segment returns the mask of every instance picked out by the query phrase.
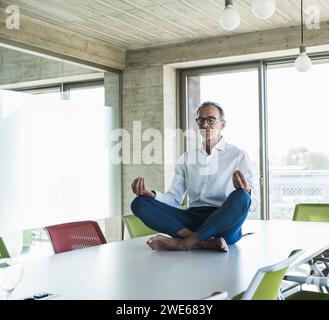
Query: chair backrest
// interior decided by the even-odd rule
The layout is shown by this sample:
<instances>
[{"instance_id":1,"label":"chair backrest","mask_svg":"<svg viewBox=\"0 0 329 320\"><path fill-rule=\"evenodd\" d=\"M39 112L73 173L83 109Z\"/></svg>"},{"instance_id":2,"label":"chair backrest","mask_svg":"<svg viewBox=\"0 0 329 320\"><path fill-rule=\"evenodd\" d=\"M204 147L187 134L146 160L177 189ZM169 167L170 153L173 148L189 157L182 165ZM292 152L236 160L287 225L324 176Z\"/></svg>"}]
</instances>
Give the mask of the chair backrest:
<instances>
[{"instance_id":1,"label":"chair backrest","mask_svg":"<svg viewBox=\"0 0 329 320\"><path fill-rule=\"evenodd\" d=\"M262 268L257 271L248 288L244 293L241 299L244 300L276 300L278 299L280 287L284 276L288 269L291 264L295 261L297 257L301 255L303 251L299 249L292 252L288 258L276 264Z\"/></svg>"},{"instance_id":2,"label":"chair backrest","mask_svg":"<svg viewBox=\"0 0 329 320\"><path fill-rule=\"evenodd\" d=\"M293 221L297 221L318 222L329 222L329 204L315 203L302 203L296 205L295 208L293 217Z\"/></svg>"},{"instance_id":3,"label":"chair backrest","mask_svg":"<svg viewBox=\"0 0 329 320\"><path fill-rule=\"evenodd\" d=\"M156 234L157 232L152 229L151 229L144 224L139 218L132 214L124 216L122 218L128 231L130 238L134 238L146 236Z\"/></svg>"},{"instance_id":4,"label":"chair backrest","mask_svg":"<svg viewBox=\"0 0 329 320\"><path fill-rule=\"evenodd\" d=\"M8 251L2 238L0 236L0 259L9 258L10 258L9 252Z\"/></svg>"},{"instance_id":5,"label":"chair backrest","mask_svg":"<svg viewBox=\"0 0 329 320\"><path fill-rule=\"evenodd\" d=\"M49 237L53 246L55 254L63 252L95 246L107 243L105 238L97 222L93 221L81 221L79 222L67 223L45 227L44 229L48 232Z\"/></svg>"}]
</instances>

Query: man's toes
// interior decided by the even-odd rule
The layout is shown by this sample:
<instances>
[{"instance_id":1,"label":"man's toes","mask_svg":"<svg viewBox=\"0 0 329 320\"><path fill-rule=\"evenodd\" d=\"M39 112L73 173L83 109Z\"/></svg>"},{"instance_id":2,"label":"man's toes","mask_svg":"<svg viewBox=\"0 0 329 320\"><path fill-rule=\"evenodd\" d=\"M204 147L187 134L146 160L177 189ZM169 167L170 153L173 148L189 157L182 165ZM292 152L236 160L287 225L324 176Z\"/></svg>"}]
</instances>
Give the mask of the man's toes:
<instances>
[{"instance_id":1,"label":"man's toes","mask_svg":"<svg viewBox=\"0 0 329 320\"><path fill-rule=\"evenodd\" d=\"M154 241L156 237L152 237L148 239L146 243L149 244L150 244Z\"/></svg>"},{"instance_id":2,"label":"man's toes","mask_svg":"<svg viewBox=\"0 0 329 320\"><path fill-rule=\"evenodd\" d=\"M154 243L153 242L150 246L151 249L157 251L161 250L160 249L160 246L158 244Z\"/></svg>"},{"instance_id":3,"label":"man's toes","mask_svg":"<svg viewBox=\"0 0 329 320\"><path fill-rule=\"evenodd\" d=\"M228 246L224 238L220 238L221 246L222 250L226 251L230 250L228 248Z\"/></svg>"}]
</instances>

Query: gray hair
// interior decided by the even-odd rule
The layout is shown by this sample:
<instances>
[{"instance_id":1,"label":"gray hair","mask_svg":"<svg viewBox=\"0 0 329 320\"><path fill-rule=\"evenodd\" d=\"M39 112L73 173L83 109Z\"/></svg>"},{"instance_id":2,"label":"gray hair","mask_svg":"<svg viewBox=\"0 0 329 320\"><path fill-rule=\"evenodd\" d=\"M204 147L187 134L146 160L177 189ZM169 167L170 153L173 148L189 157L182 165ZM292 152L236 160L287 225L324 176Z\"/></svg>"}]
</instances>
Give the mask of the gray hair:
<instances>
[{"instance_id":1,"label":"gray hair","mask_svg":"<svg viewBox=\"0 0 329 320\"><path fill-rule=\"evenodd\" d=\"M199 107L197 111L197 114L199 114L200 110L206 107L213 106L217 108L219 112L220 116L220 117L223 121L225 118L224 110L223 109L220 105L220 104L215 102L209 101L205 101L207 102L203 102Z\"/></svg>"}]
</instances>

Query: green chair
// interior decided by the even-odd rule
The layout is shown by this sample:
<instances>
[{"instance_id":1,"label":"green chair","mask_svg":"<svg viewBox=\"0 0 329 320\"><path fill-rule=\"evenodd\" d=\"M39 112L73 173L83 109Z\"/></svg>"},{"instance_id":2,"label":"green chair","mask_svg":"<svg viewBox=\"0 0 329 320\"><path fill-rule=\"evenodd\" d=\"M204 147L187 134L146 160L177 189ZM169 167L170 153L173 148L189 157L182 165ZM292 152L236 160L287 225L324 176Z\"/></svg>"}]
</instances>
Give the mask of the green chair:
<instances>
[{"instance_id":1,"label":"green chair","mask_svg":"<svg viewBox=\"0 0 329 320\"><path fill-rule=\"evenodd\" d=\"M287 296L285 300L329 300L329 294L317 292L302 290L304 291L298 291L288 296Z\"/></svg>"},{"instance_id":2,"label":"green chair","mask_svg":"<svg viewBox=\"0 0 329 320\"><path fill-rule=\"evenodd\" d=\"M325 277L309 276L308 276L287 275L286 277L285 275L286 280L294 282L300 285L306 284L310 285L314 285L319 288L328 288L329 284L329 279ZM329 294L324 292L319 292L307 290L298 290L300 291L296 291L291 294L286 295L286 300L329 300Z\"/></svg>"},{"instance_id":3,"label":"green chair","mask_svg":"<svg viewBox=\"0 0 329 320\"><path fill-rule=\"evenodd\" d=\"M295 208L293 217L293 221L319 222L329 222L329 204L315 203L303 203L295 205Z\"/></svg>"},{"instance_id":4,"label":"green chair","mask_svg":"<svg viewBox=\"0 0 329 320\"><path fill-rule=\"evenodd\" d=\"M293 221L316 222L329 222L329 204L317 203L302 203L296 205L294 210ZM327 251L323 252L318 256L313 259L313 262L320 261L324 263L326 267L323 272L326 277L329 273L329 250L325 250Z\"/></svg>"},{"instance_id":5,"label":"green chair","mask_svg":"<svg viewBox=\"0 0 329 320\"><path fill-rule=\"evenodd\" d=\"M246 291L243 292L232 298L232 300L277 300L280 296L280 288L283 278L289 267L296 259L296 258L302 254L303 250L294 250L287 259L273 265L272 265L258 269L258 270L249 285ZM216 294L212 294L207 300L216 300ZM223 295L222 293L219 293L219 301Z\"/></svg>"},{"instance_id":6,"label":"green chair","mask_svg":"<svg viewBox=\"0 0 329 320\"><path fill-rule=\"evenodd\" d=\"M133 214L129 214L131 215L126 215L122 217L122 218L127 229L129 234L130 238L134 238L152 235L158 233L158 232L148 227L137 217ZM180 209L186 210L188 207L186 204L185 206L181 206Z\"/></svg>"},{"instance_id":7,"label":"green chair","mask_svg":"<svg viewBox=\"0 0 329 320\"><path fill-rule=\"evenodd\" d=\"M132 214L128 215L126 215L122 217L122 218L127 229L129 234L130 238L134 238L146 236L156 234L157 232L151 229L144 224L139 218Z\"/></svg>"},{"instance_id":8,"label":"green chair","mask_svg":"<svg viewBox=\"0 0 329 320\"><path fill-rule=\"evenodd\" d=\"M301 290L303 284L315 284L322 292L317 292L305 290L298 291L291 294L286 297L287 300L329 300L329 295L324 291L328 291L329 286L328 281L329 268L329 251L327 250L311 260L308 263L311 269L311 273L307 277L305 276L286 275L284 279L294 283L283 290L283 294L288 292L297 286L301 286ZM293 221L308 222L329 222L329 204L317 203L302 203L296 205L294 210ZM318 261L324 263L324 267L321 271L316 264Z\"/></svg>"},{"instance_id":9,"label":"green chair","mask_svg":"<svg viewBox=\"0 0 329 320\"><path fill-rule=\"evenodd\" d=\"M8 251L2 238L0 236L0 259L9 258L10 258L9 252Z\"/></svg>"}]
</instances>

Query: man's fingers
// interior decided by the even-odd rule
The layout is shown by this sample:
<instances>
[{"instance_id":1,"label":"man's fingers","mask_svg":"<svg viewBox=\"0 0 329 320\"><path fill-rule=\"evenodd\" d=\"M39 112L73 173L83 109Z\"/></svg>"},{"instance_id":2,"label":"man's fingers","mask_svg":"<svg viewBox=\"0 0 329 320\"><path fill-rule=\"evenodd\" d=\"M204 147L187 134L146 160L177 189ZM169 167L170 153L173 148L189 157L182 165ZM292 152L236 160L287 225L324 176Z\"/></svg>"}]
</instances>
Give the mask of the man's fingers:
<instances>
[{"instance_id":1,"label":"man's fingers","mask_svg":"<svg viewBox=\"0 0 329 320\"><path fill-rule=\"evenodd\" d=\"M248 183L245 177L241 171L239 171L238 174L242 183L246 189L247 186L248 188Z\"/></svg>"},{"instance_id":2,"label":"man's fingers","mask_svg":"<svg viewBox=\"0 0 329 320\"><path fill-rule=\"evenodd\" d=\"M233 173L232 181L233 179L233 184L235 188L238 188L236 180L236 172Z\"/></svg>"},{"instance_id":3,"label":"man's fingers","mask_svg":"<svg viewBox=\"0 0 329 320\"><path fill-rule=\"evenodd\" d=\"M137 180L136 178L133 182L131 187L132 187L133 194L134 193L136 193L136 186Z\"/></svg>"},{"instance_id":4,"label":"man's fingers","mask_svg":"<svg viewBox=\"0 0 329 320\"><path fill-rule=\"evenodd\" d=\"M138 195L141 195L141 184L142 178L139 178L137 183L137 187L136 185Z\"/></svg>"},{"instance_id":5,"label":"man's fingers","mask_svg":"<svg viewBox=\"0 0 329 320\"><path fill-rule=\"evenodd\" d=\"M236 183L236 186L234 187L238 188L242 188L243 190L244 186L240 178L238 171L235 171L234 174L234 179Z\"/></svg>"},{"instance_id":6,"label":"man's fingers","mask_svg":"<svg viewBox=\"0 0 329 320\"><path fill-rule=\"evenodd\" d=\"M141 193L143 194L145 190L145 186L144 179L143 177L141 180Z\"/></svg>"},{"instance_id":7,"label":"man's fingers","mask_svg":"<svg viewBox=\"0 0 329 320\"><path fill-rule=\"evenodd\" d=\"M244 188L244 186L240 178L241 177L237 177L237 181L238 185L240 188Z\"/></svg>"},{"instance_id":8,"label":"man's fingers","mask_svg":"<svg viewBox=\"0 0 329 320\"><path fill-rule=\"evenodd\" d=\"M136 195L141 196L139 195L144 195L145 192L149 190L145 187L145 179L142 177L137 177L133 182L131 186L132 190Z\"/></svg>"},{"instance_id":9,"label":"man's fingers","mask_svg":"<svg viewBox=\"0 0 329 320\"><path fill-rule=\"evenodd\" d=\"M232 181L233 179L233 184L235 188L238 188L238 185L236 180L235 173L234 173L233 177Z\"/></svg>"},{"instance_id":10,"label":"man's fingers","mask_svg":"<svg viewBox=\"0 0 329 320\"><path fill-rule=\"evenodd\" d=\"M133 192L137 195L139 195L139 182L141 178L139 177L137 178L136 178L132 184L132 188Z\"/></svg>"},{"instance_id":11,"label":"man's fingers","mask_svg":"<svg viewBox=\"0 0 329 320\"><path fill-rule=\"evenodd\" d=\"M236 170L233 175L233 182L236 189L240 188L244 190L249 192L249 185L247 180L243 173L239 170Z\"/></svg>"}]
</instances>

